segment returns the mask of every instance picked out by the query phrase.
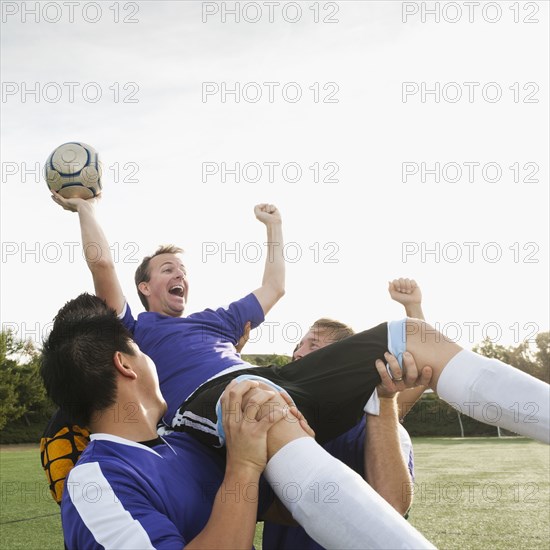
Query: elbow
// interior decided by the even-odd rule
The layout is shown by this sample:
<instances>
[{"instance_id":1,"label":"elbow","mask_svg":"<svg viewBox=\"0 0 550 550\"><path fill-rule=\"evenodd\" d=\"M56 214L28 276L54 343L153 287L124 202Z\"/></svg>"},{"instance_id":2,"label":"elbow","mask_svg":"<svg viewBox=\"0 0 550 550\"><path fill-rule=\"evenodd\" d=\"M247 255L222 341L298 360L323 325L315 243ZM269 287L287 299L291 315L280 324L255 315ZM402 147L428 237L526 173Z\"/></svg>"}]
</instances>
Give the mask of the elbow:
<instances>
[{"instance_id":1,"label":"elbow","mask_svg":"<svg viewBox=\"0 0 550 550\"><path fill-rule=\"evenodd\" d=\"M401 501L401 502L394 504L394 508L401 516L405 516L409 510L412 503L411 501L408 505Z\"/></svg>"},{"instance_id":2,"label":"elbow","mask_svg":"<svg viewBox=\"0 0 550 550\"><path fill-rule=\"evenodd\" d=\"M281 299L285 294L285 289L284 284L273 283L266 285L265 289L266 288L273 303L275 303Z\"/></svg>"},{"instance_id":3,"label":"elbow","mask_svg":"<svg viewBox=\"0 0 550 550\"><path fill-rule=\"evenodd\" d=\"M407 482L403 481L400 488L396 485L391 488L386 487L385 491L382 488L371 485L376 492L393 508L402 516L406 515L412 505L414 485L411 481Z\"/></svg>"},{"instance_id":4,"label":"elbow","mask_svg":"<svg viewBox=\"0 0 550 550\"><path fill-rule=\"evenodd\" d=\"M101 256L94 258L86 258L87 263L92 273L100 273L113 272L115 271L115 267L114 263L111 258L106 258Z\"/></svg>"},{"instance_id":5,"label":"elbow","mask_svg":"<svg viewBox=\"0 0 550 550\"><path fill-rule=\"evenodd\" d=\"M274 305L279 302L280 299L285 295L285 291L284 287L273 287L271 291L272 301L272 305Z\"/></svg>"},{"instance_id":6,"label":"elbow","mask_svg":"<svg viewBox=\"0 0 550 550\"><path fill-rule=\"evenodd\" d=\"M411 504L412 504L412 500L404 497L403 499L398 498L394 499L387 499L387 501L401 516L405 516L410 508Z\"/></svg>"}]
</instances>

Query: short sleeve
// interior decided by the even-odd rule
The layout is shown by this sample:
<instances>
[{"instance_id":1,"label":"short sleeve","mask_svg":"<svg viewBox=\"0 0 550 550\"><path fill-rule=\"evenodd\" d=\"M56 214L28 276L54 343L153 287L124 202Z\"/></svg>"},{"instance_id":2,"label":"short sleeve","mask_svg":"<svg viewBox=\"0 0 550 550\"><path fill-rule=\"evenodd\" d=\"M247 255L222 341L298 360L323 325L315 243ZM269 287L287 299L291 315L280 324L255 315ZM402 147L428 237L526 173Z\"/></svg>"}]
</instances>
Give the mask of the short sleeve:
<instances>
[{"instance_id":1,"label":"short sleeve","mask_svg":"<svg viewBox=\"0 0 550 550\"><path fill-rule=\"evenodd\" d=\"M139 548L145 550L180 550L185 545L185 541L176 527L169 518L154 506L152 499L147 496L137 480L126 478L114 469L112 473L103 464L103 469L96 461L76 466L71 472L66 485L62 509L62 521L67 548Z\"/></svg>"},{"instance_id":2,"label":"short sleeve","mask_svg":"<svg viewBox=\"0 0 550 550\"><path fill-rule=\"evenodd\" d=\"M133 334L135 329L136 321L133 315L129 305L126 301L122 311L118 316L118 317L122 322L125 327Z\"/></svg>"},{"instance_id":3,"label":"short sleeve","mask_svg":"<svg viewBox=\"0 0 550 550\"><path fill-rule=\"evenodd\" d=\"M262 308L255 294L251 293L240 300L231 303L229 306L217 308L216 312L228 332L228 336L236 343L242 335L245 324L250 321L252 329L258 327L265 319Z\"/></svg>"}]
</instances>

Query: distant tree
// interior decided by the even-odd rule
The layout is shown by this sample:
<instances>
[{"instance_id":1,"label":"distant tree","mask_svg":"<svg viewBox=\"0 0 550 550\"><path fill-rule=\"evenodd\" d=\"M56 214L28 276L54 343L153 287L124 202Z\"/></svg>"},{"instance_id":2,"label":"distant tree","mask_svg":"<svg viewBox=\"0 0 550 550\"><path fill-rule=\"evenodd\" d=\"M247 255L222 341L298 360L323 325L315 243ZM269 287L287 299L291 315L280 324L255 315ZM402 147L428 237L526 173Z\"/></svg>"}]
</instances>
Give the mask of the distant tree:
<instances>
[{"instance_id":1,"label":"distant tree","mask_svg":"<svg viewBox=\"0 0 550 550\"><path fill-rule=\"evenodd\" d=\"M3 363L0 367L0 429L1 431L11 418L19 418L22 413L22 408L18 404L18 394L17 394L15 382L12 376L8 374Z\"/></svg>"},{"instance_id":2,"label":"distant tree","mask_svg":"<svg viewBox=\"0 0 550 550\"><path fill-rule=\"evenodd\" d=\"M543 378L540 379L544 380L550 383L550 377L549 373L550 369L550 332L542 332L536 335L536 340L537 350L535 353L535 358L537 365L539 365L543 372Z\"/></svg>"},{"instance_id":3,"label":"distant tree","mask_svg":"<svg viewBox=\"0 0 550 550\"><path fill-rule=\"evenodd\" d=\"M23 407L19 403L19 398L17 388L20 382L20 373L16 370L17 362L12 355L22 351L22 344L15 340L12 333L2 331L0 334L0 431L10 420L21 417L24 411Z\"/></svg>"},{"instance_id":4,"label":"distant tree","mask_svg":"<svg viewBox=\"0 0 550 550\"><path fill-rule=\"evenodd\" d=\"M16 339L11 331L0 331L0 430L2 430L8 422L12 422L23 417L28 425L30 422L30 415L37 413L43 413L50 409L51 405L46 395L39 373L40 354L30 341L24 342Z\"/></svg>"},{"instance_id":5,"label":"distant tree","mask_svg":"<svg viewBox=\"0 0 550 550\"><path fill-rule=\"evenodd\" d=\"M19 366L21 374L19 383L17 389L20 403L24 406L24 411L22 415L27 425L30 425L32 416L40 415L52 410L52 405L46 394L39 372L40 360L37 353L30 362Z\"/></svg>"},{"instance_id":6,"label":"distant tree","mask_svg":"<svg viewBox=\"0 0 550 550\"><path fill-rule=\"evenodd\" d=\"M550 383L550 332L542 332L536 335L534 343L526 341L521 343L517 346L511 346L507 347L494 343L490 340L486 339L472 350L484 356L498 359L519 369L545 382Z\"/></svg>"},{"instance_id":7,"label":"distant tree","mask_svg":"<svg viewBox=\"0 0 550 550\"><path fill-rule=\"evenodd\" d=\"M291 361L291 357L283 355L271 354L261 354L257 355L242 355L242 359L247 362L254 365L259 366L270 366L272 365L281 366L285 365Z\"/></svg>"}]
</instances>

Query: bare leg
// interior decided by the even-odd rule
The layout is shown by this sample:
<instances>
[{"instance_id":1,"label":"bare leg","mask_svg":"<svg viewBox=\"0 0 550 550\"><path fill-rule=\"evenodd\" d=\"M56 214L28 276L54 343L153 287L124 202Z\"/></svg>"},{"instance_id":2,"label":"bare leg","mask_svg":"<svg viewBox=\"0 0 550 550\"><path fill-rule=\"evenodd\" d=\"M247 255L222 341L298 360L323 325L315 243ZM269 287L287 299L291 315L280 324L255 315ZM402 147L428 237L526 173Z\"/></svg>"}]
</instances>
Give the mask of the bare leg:
<instances>
[{"instance_id":1,"label":"bare leg","mask_svg":"<svg viewBox=\"0 0 550 550\"><path fill-rule=\"evenodd\" d=\"M433 391L436 391L437 383L442 372L445 367L453 357L457 355L463 348L457 344L448 339L424 321L417 319L408 318L406 322L406 348L413 356L419 369L421 369L426 366L430 366L433 371L430 387Z\"/></svg>"},{"instance_id":2,"label":"bare leg","mask_svg":"<svg viewBox=\"0 0 550 550\"><path fill-rule=\"evenodd\" d=\"M424 322L417 319L407 319L406 324L406 348L413 356L419 369L429 365L434 370L430 386L444 400L463 413L485 423L505 428L519 434L550 443L550 386L543 382L513 367L495 359L490 359L461 348Z\"/></svg>"}]
</instances>

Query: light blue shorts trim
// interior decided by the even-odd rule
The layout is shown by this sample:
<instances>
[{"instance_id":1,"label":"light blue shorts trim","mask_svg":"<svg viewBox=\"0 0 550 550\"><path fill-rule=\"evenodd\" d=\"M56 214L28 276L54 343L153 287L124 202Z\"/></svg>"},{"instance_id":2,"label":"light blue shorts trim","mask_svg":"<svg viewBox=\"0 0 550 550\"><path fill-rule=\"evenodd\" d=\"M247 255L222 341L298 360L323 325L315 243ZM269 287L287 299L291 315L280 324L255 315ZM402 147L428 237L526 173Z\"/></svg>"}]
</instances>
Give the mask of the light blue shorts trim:
<instances>
[{"instance_id":1,"label":"light blue shorts trim","mask_svg":"<svg viewBox=\"0 0 550 550\"><path fill-rule=\"evenodd\" d=\"M273 382L262 377L250 374L244 374L239 376L234 379L235 381L240 382L246 380L256 380L264 383L272 387L277 391L286 395L289 395L283 388ZM216 405L217 422L216 426L218 434L219 439L221 446L225 445L225 432L223 426L222 419L222 415L221 396Z\"/></svg>"},{"instance_id":2,"label":"light blue shorts trim","mask_svg":"<svg viewBox=\"0 0 550 550\"><path fill-rule=\"evenodd\" d=\"M406 325L407 317L401 320L388 322L388 350L397 358L402 371L403 369L403 354L406 350ZM388 372L389 374L389 368L387 365Z\"/></svg>"}]
</instances>

